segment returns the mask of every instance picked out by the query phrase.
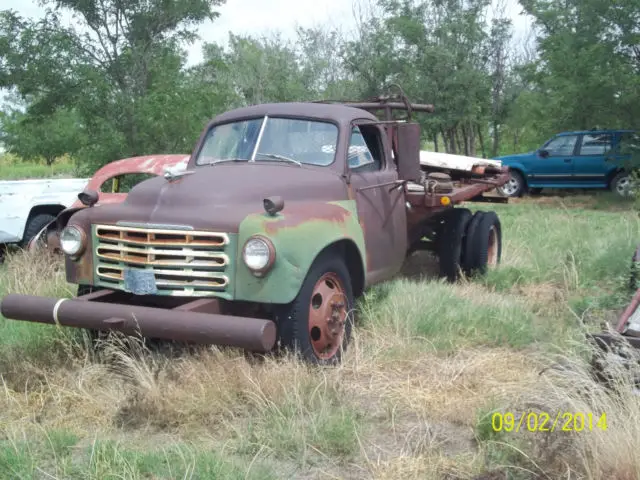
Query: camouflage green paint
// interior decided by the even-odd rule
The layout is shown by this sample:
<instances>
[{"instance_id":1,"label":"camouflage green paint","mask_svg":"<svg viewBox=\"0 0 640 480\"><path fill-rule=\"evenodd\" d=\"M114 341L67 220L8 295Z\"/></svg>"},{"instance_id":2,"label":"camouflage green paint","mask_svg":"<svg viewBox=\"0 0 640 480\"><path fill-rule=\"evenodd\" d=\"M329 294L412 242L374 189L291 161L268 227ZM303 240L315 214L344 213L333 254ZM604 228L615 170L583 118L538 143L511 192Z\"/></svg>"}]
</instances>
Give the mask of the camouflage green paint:
<instances>
[{"instance_id":1,"label":"camouflage green paint","mask_svg":"<svg viewBox=\"0 0 640 480\"><path fill-rule=\"evenodd\" d=\"M229 282L227 287L218 291L206 290L196 290L188 295L191 297L214 297L229 300L233 300L234 296L234 288L236 283L234 279L235 268L235 264L237 256L238 234L228 233L229 243L223 250L229 257L229 263L224 270L219 272L227 276ZM96 227L92 226L91 232L92 240L92 252L96 267L93 272L93 285L107 288L124 290L124 282L120 281L116 283L102 281L97 274L97 268L99 261L97 254L97 248L99 244L96 234ZM171 292L159 290L156 295L163 296L175 296ZM127 265L119 261L118 265L122 267ZM151 265L145 268L152 269ZM161 267L165 270L169 267ZM214 251L221 251L218 248Z\"/></svg>"},{"instance_id":2,"label":"camouflage green paint","mask_svg":"<svg viewBox=\"0 0 640 480\"><path fill-rule=\"evenodd\" d=\"M365 248L363 232L358 220L355 200L345 200L325 203L308 202L285 205L284 210L273 217L265 213L249 214L239 225L235 294L235 299L257 302L276 303L288 303L295 298L312 263L316 257L325 247L339 240L351 240L356 246L360 254L360 261L365 269ZM276 251L275 263L269 272L261 279L253 275L242 260L242 249L248 238L257 234L264 235L272 241Z\"/></svg>"}]
</instances>

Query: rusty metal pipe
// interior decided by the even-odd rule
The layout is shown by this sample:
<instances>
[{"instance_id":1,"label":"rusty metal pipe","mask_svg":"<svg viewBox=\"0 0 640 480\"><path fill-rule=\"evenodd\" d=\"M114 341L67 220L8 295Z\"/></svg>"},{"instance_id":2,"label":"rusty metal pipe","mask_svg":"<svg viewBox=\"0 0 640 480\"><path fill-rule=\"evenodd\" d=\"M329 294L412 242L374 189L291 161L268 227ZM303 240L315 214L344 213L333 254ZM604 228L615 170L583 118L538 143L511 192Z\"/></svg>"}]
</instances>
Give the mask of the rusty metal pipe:
<instances>
[{"instance_id":1,"label":"rusty metal pipe","mask_svg":"<svg viewBox=\"0 0 640 480\"><path fill-rule=\"evenodd\" d=\"M0 301L0 312L5 318L19 320L98 330L115 330L131 335L140 334L147 337L196 343L232 346L258 352L267 352L273 348L276 338L276 325L273 321L255 318L181 311L177 310L88 301L75 299L60 299L27 295L9 294Z\"/></svg>"},{"instance_id":2,"label":"rusty metal pipe","mask_svg":"<svg viewBox=\"0 0 640 480\"><path fill-rule=\"evenodd\" d=\"M365 110L382 110L388 108L395 110L407 110L406 104L401 102L342 102L344 105ZM418 112L423 112L432 113L435 108L433 104L410 104L411 110Z\"/></svg>"}]
</instances>

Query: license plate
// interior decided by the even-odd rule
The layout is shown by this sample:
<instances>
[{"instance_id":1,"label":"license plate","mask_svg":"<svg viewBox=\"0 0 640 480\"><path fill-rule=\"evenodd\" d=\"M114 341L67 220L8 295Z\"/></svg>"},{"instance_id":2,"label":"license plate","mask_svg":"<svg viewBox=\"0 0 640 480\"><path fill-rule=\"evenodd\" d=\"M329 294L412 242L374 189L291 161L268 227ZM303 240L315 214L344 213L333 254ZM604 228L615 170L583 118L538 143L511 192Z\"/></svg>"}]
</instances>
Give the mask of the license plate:
<instances>
[{"instance_id":1,"label":"license plate","mask_svg":"<svg viewBox=\"0 0 640 480\"><path fill-rule=\"evenodd\" d=\"M154 272L152 270L140 269L124 269L124 287L125 291L138 295L143 295L156 294L157 290Z\"/></svg>"}]
</instances>

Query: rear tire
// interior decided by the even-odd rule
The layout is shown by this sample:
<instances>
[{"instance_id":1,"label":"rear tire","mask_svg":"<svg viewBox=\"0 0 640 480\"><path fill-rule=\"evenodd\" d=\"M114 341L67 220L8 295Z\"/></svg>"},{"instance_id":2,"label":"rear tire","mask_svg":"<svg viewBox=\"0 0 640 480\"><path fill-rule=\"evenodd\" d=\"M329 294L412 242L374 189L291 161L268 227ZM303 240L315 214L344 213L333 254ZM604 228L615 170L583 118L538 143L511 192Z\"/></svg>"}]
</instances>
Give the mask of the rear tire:
<instances>
[{"instance_id":1,"label":"rear tire","mask_svg":"<svg viewBox=\"0 0 640 480\"><path fill-rule=\"evenodd\" d=\"M614 176L610 182L609 187L611 191L617 194L622 197L626 198L632 196L631 185L631 178L628 172L621 171Z\"/></svg>"},{"instance_id":2,"label":"rear tire","mask_svg":"<svg viewBox=\"0 0 640 480\"><path fill-rule=\"evenodd\" d=\"M437 251L439 259L439 273L441 277L445 278L452 283L459 279L463 260L463 247L467 226L473 215L470 210L463 208L454 208L448 212L444 218L444 223L441 227L437 237Z\"/></svg>"},{"instance_id":3,"label":"rear tire","mask_svg":"<svg viewBox=\"0 0 640 480\"><path fill-rule=\"evenodd\" d=\"M276 308L275 317L278 328L279 346L293 351L311 364L326 365L334 365L340 363L342 355L349 342L353 324L353 309L355 304L349 272L342 258L331 252L327 252L318 257L312 265L296 298L289 304Z\"/></svg>"},{"instance_id":4,"label":"rear tire","mask_svg":"<svg viewBox=\"0 0 640 480\"><path fill-rule=\"evenodd\" d=\"M24 233L23 238L19 244L20 248L26 248L31 240L33 238L48 224L52 221L55 220L55 216L48 214L37 214L28 220Z\"/></svg>"},{"instance_id":5,"label":"rear tire","mask_svg":"<svg viewBox=\"0 0 640 480\"><path fill-rule=\"evenodd\" d=\"M502 243L501 224L496 213L492 211L488 212L477 212L469 226L466 239L465 248L465 264L464 266L465 274L471 276L477 273L484 275L491 268L495 267L500 263L502 250Z\"/></svg>"}]
</instances>

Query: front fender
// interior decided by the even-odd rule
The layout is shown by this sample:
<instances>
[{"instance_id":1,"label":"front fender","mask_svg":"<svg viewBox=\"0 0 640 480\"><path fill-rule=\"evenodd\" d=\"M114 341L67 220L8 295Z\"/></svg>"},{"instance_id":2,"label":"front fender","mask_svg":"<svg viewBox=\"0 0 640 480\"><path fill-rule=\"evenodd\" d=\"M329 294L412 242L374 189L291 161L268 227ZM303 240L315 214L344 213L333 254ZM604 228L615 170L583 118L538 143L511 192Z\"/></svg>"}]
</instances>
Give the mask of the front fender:
<instances>
[{"instance_id":1,"label":"front fender","mask_svg":"<svg viewBox=\"0 0 640 480\"><path fill-rule=\"evenodd\" d=\"M239 226L237 255L236 262L235 299L255 302L284 304L292 301L298 293L310 267L317 255L328 246L340 240L347 240L354 243L359 253L361 263L364 267L365 250L364 235L358 220L355 200L346 200L326 203L308 202L285 205L283 211L272 217L264 213L251 214L244 219ZM276 251L276 260L271 270L262 278L255 277L246 266L242 258L242 251L245 243L251 236L258 234L265 236L272 241Z\"/></svg>"},{"instance_id":2,"label":"front fender","mask_svg":"<svg viewBox=\"0 0 640 480\"><path fill-rule=\"evenodd\" d=\"M503 166L507 166L509 169L509 171L515 171L521 174L526 184L528 181L528 174L529 176L528 170L523 164L518 162L514 162L514 163L503 164Z\"/></svg>"}]
</instances>

